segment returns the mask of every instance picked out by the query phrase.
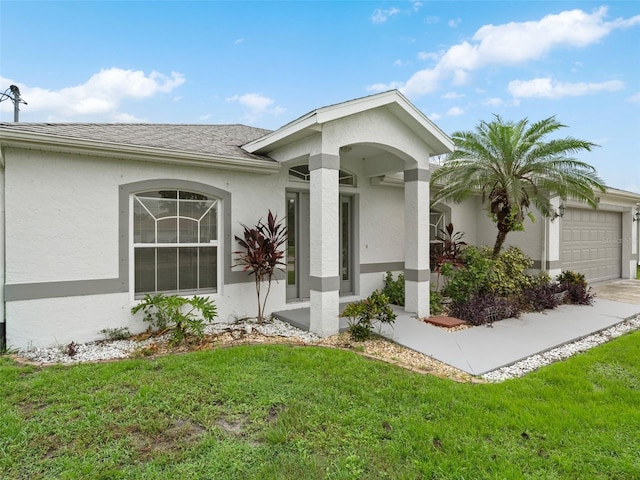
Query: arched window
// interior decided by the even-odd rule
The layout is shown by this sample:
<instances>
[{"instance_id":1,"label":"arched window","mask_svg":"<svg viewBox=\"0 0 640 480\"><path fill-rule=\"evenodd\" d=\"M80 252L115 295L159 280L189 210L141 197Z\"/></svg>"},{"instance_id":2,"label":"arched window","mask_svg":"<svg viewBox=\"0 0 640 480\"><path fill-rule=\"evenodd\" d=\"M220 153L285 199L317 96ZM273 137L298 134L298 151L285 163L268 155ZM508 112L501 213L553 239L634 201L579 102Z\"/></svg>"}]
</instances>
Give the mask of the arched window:
<instances>
[{"instance_id":1,"label":"arched window","mask_svg":"<svg viewBox=\"0 0 640 480\"><path fill-rule=\"evenodd\" d=\"M177 189L138 192L133 195L133 241L135 292L137 296L147 293L169 292L192 293L213 292L217 291L219 246L219 199L199 193Z\"/></svg>"},{"instance_id":2,"label":"arched window","mask_svg":"<svg viewBox=\"0 0 640 480\"><path fill-rule=\"evenodd\" d=\"M294 166L289 169L289 179L294 181L309 182L310 180L310 173L308 165L302 165ZM339 169L339 185L350 186L356 186L356 177L351 173L345 170Z\"/></svg>"}]
</instances>

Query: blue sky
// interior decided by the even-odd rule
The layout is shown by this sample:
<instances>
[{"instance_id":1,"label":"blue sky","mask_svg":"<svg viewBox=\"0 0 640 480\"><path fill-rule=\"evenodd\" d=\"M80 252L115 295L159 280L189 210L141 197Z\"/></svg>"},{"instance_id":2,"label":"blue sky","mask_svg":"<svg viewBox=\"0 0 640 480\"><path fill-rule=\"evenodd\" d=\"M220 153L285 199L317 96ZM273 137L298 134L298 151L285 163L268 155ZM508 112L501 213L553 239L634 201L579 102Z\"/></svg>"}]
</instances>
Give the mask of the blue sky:
<instances>
[{"instance_id":1,"label":"blue sky","mask_svg":"<svg viewBox=\"0 0 640 480\"><path fill-rule=\"evenodd\" d=\"M29 105L22 106L20 120L26 122L240 123L275 129L314 109L396 87L447 133L471 129L496 114L510 121L527 117L533 121L554 115L567 126L561 133L601 144L594 152L581 154L579 158L593 164L609 186L640 193L640 1L579 2L551 1L285 1L230 2L214 1L98 1L0 1L0 91L15 83ZM0 120L13 121L12 102L0 102Z\"/></svg>"}]
</instances>

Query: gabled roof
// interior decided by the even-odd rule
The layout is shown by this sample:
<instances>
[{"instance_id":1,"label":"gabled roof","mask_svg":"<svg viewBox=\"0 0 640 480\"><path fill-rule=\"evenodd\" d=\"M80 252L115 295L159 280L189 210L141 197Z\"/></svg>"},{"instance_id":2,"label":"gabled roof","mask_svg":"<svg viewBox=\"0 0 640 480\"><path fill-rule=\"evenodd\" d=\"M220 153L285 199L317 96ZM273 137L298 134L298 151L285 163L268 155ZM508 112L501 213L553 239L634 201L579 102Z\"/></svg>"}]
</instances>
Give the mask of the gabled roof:
<instances>
[{"instance_id":1,"label":"gabled roof","mask_svg":"<svg viewBox=\"0 0 640 480\"><path fill-rule=\"evenodd\" d=\"M265 154L274 149L293 140L299 139L321 130L323 124L335 120L376 108L386 108L394 114L398 119L419 136L431 147L434 155L449 153L454 149L452 140L397 90L389 91L356 99L320 108L306 114L278 129L261 137L247 143L243 146L248 152Z\"/></svg>"},{"instance_id":2,"label":"gabled roof","mask_svg":"<svg viewBox=\"0 0 640 480\"><path fill-rule=\"evenodd\" d=\"M42 144L52 143L74 145L90 143L113 147L116 151L119 147L145 147L178 153L200 154L221 157L253 160L274 161L266 157L247 152L241 146L246 143L269 133L268 130L242 125L158 124L64 123L0 123L0 143L5 144L28 142Z\"/></svg>"}]
</instances>

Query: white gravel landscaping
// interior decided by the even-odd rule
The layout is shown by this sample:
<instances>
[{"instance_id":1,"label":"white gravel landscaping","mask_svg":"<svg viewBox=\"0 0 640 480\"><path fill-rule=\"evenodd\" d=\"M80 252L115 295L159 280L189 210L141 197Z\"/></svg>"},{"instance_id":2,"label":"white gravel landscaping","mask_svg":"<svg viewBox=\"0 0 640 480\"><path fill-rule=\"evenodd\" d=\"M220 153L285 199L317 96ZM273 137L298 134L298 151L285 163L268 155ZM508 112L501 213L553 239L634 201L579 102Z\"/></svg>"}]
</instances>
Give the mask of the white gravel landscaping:
<instances>
[{"instance_id":1,"label":"white gravel landscaping","mask_svg":"<svg viewBox=\"0 0 640 480\"><path fill-rule=\"evenodd\" d=\"M539 354L534 355L510 365L487 373L481 376L485 380L493 382L498 382L513 378L520 377L541 367L570 357L575 354L583 352L598 345L605 343L628 332L640 329L640 315L635 316L609 328L585 337L574 342L568 343Z\"/></svg>"},{"instance_id":2,"label":"white gravel landscaping","mask_svg":"<svg viewBox=\"0 0 640 480\"><path fill-rule=\"evenodd\" d=\"M490 382L498 382L522 376L543 366L569 357L609 341L631 331L640 329L640 314L614 326L581 339L524 359L513 364L487 373L480 377ZM39 348L20 351L17 355L32 362L44 364L60 363L67 364L127 358L131 353L155 342L162 341L164 337L154 337L144 340L130 340L100 341L72 345L75 352L73 356L68 355L69 345L47 348ZM231 323L215 323L207 327L206 334L221 334L227 332L250 335L254 330L266 337L279 337L292 338L310 344L320 341L320 337L312 333L299 329L279 320L275 319L270 322L259 324L251 320L242 320Z\"/></svg>"},{"instance_id":3,"label":"white gravel landscaping","mask_svg":"<svg viewBox=\"0 0 640 480\"><path fill-rule=\"evenodd\" d=\"M105 340L73 345L74 354L69 356L69 345L63 345L47 348L37 348L19 351L18 356L33 362L46 364L57 363L67 364L127 358L135 351L156 342L165 340L169 337L154 337L144 340ZM218 334L237 331L248 334L254 330L267 337L295 337L307 343L312 343L321 339L313 333L301 330L277 319L267 323L259 324L249 319L230 323L215 323L207 326L206 334Z\"/></svg>"}]
</instances>

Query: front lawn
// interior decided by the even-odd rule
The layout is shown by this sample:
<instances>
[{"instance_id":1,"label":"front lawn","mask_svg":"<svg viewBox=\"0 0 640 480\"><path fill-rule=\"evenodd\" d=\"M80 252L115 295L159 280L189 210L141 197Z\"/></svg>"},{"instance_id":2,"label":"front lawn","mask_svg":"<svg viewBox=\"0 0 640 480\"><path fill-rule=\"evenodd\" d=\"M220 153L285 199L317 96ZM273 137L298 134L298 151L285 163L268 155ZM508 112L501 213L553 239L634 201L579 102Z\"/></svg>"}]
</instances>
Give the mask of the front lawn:
<instances>
[{"instance_id":1,"label":"front lawn","mask_svg":"<svg viewBox=\"0 0 640 480\"><path fill-rule=\"evenodd\" d=\"M345 351L313 347L271 346L245 346L149 359L128 360L110 363L47 367L18 366L5 357L0 358L0 477L10 479L317 479L437 478L442 479L554 479L640 479L640 332L635 332L519 379L497 384L464 384L415 373Z\"/></svg>"}]
</instances>

